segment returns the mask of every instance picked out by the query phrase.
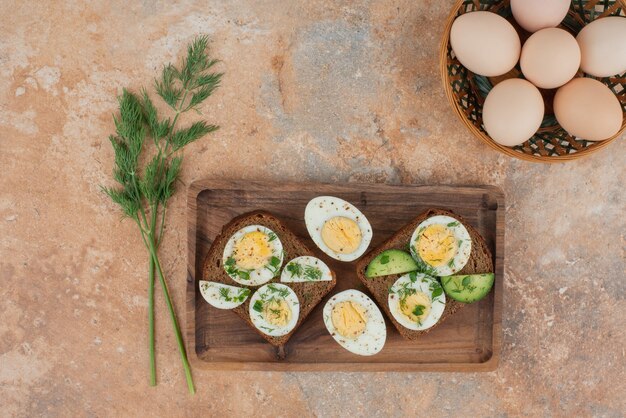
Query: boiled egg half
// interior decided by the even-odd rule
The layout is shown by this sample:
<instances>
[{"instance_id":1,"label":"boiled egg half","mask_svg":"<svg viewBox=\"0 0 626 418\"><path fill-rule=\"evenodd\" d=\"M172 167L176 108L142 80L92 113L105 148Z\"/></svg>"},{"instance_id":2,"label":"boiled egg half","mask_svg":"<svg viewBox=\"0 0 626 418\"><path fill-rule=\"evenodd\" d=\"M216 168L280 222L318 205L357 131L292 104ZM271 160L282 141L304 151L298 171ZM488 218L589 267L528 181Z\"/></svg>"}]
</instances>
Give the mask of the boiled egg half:
<instances>
[{"instance_id":1,"label":"boiled egg half","mask_svg":"<svg viewBox=\"0 0 626 418\"><path fill-rule=\"evenodd\" d=\"M459 220L442 214L428 218L418 225L410 240L410 251L415 259L424 263L432 270L432 274L438 276L452 275L463 268L469 259L471 251L471 238L467 230Z\"/></svg>"},{"instance_id":2,"label":"boiled egg half","mask_svg":"<svg viewBox=\"0 0 626 418\"><path fill-rule=\"evenodd\" d=\"M395 320L405 327L412 330L424 330L430 328L438 322L444 312L446 300L442 287L437 280L424 274L414 272L402 276L393 284L389 290L388 301L389 308Z\"/></svg>"},{"instance_id":3,"label":"boiled egg half","mask_svg":"<svg viewBox=\"0 0 626 418\"><path fill-rule=\"evenodd\" d=\"M285 266L281 274L280 281L284 283L299 282L306 282L329 281L333 280L333 275L329 267L321 260L315 257L309 256L300 256L289 261Z\"/></svg>"},{"instance_id":4,"label":"boiled egg half","mask_svg":"<svg viewBox=\"0 0 626 418\"><path fill-rule=\"evenodd\" d=\"M355 354L366 356L373 355L382 350L386 340L386 326L381 312L372 300L366 294L354 289L350 289L332 296L324 307L323 312L324 323L331 336L345 349Z\"/></svg>"},{"instance_id":5,"label":"boiled egg half","mask_svg":"<svg viewBox=\"0 0 626 418\"><path fill-rule=\"evenodd\" d=\"M327 255L339 261L352 261L360 257L367 250L372 238L372 229L369 222L359 209L350 203L340 198L329 196L321 196L313 199L307 204L304 217L307 229L314 243Z\"/></svg>"},{"instance_id":6,"label":"boiled egg half","mask_svg":"<svg viewBox=\"0 0 626 418\"><path fill-rule=\"evenodd\" d=\"M283 262L283 246L277 235L270 229L260 225L251 225L238 230L226 243L223 255L223 264L227 274L236 282L244 285L257 286L267 282L277 275Z\"/></svg>"},{"instance_id":7,"label":"boiled egg half","mask_svg":"<svg viewBox=\"0 0 626 418\"><path fill-rule=\"evenodd\" d=\"M207 281L199 281L199 285L200 293L207 302L214 307L220 309L232 309L240 305L246 301L250 294L250 289L246 288L232 286L222 283Z\"/></svg>"},{"instance_id":8,"label":"boiled egg half","mask_svg":"<svg viewBox=\"0 0 626 418\"><path fill-rule=\"evenodd\" d=\"M259 288L251 298L249 306L249 313L251 321L255 327L265 334L276 337L286 335L294 329L299 317L299 302L297 296L293 290L285 285L277 283L270 283Z\"/></svg>"}]
</instances>

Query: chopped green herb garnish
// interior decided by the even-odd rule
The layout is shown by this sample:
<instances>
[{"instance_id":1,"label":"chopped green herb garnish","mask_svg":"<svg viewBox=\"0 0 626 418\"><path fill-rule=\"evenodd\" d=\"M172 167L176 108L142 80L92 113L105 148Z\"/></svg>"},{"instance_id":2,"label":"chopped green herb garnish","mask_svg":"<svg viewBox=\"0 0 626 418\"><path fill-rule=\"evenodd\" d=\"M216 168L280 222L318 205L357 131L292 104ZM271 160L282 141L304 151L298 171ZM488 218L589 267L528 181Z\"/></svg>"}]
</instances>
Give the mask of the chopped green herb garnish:
<instances>
[{"instance_id":1,"label":"chopped green herb garnish","mask_svg":"<svg viewBox=\"0 0 626 418\"><path fill-rule=\"evenodd\" d=\"M225 287L221 287L219 288L219 292L220 298L221 298L229 302L233 300L232 299L230 296L230 289Z\"/></svg>"},{"instance_id":2,"label":"chopped green herb garnish","mask_svg":"<svg viewBox=\"0 0 626 418\"><path fill-rule=\"evenodd\" d=\"M292 278L295 276L300 278L303 274L303 270L302 265L294 262L290 262L286 267L287 271L290 273Z\"/></svg>"},{"instance_id":3,"label":"chopped green herb garnish","mask_svg":"<svg viewBox=\"0 0 626 418\"><path fill-rule=\"evenodd\" d=\"M225 269L228 275L232 277L238 277L242 280L250 280L250 270L240 269L236 266L236 262L233 257L229 257L225 263Z\"/></svg>"},{"instance_id":4,"label":"chopped green herb garnish","mask_svg":"<svg viewBox=\"0 0 626 418\"><path fill-rule=\"evenodd\" d=\"M277 235L273 232L270 232L268 235L269 239L268 237L268 242L271 242L277 239Z\"/></svg>"},{"instance_id":5,"label":"chopped green herb garnish","mask_svg":"<svg viewBox=\"0 0 626 418\"><path fill-rule=\"evenodd\" d=\"M253 310L257 311L258 312L262 312L263 308L263 302L259 300L256 300L253 306Z\"/></svg>"},{"instance_id":6,"label":"chopped green herb garnish","mask_svg":"<svg viewBox=\"0 0 626 418\"><path fill-rule=\"evenodd\" d=\"M238 295L232 299L235 301L238 302L242 302L246 300L250 293L250 289L244 288L242 289L240 289Z\"/></svg>"},{"instance_id":7,"label":"chopped green herb garnish","mask_svg":"<svg viewBox=\"0 0 626 418\"><path fill-rule=\"evenodd\" d=\"M459 222L457 221L453 221L455 222L451 222L447 224L447 227L455 227L459 225Z\"/></svg>"},{"instance_id":8,"label":"chopped green herb garnish","mask_svg":"<svg viewBox=\"0 0 626 418\"><path fill-rule=\"evenodd\" d=\"M322 277L322 272L319 268L312 266L305 266L304 271L304 277L308 280L313 281L320 280Z\"/></svg>"},{"instance_id":9,"label":"chopped green herb garnish","mask_svg":"<svg viewBox=\"0 0 626 418\"><path fill-rule=\"evenodd\" d=\"M279 288L274 285L274 284L270 284L269 283L268 288L272 293L277 293L280 297L285 298L289 295L289 289L287 288Z\"/></svg>"},{"instance_id":10,"label":"chopped green herb garnish","mask_svg":"<svg viewBox=\"0 0 626 418\"><path fill-rule=\"evenodd\" d=\"M424 311L426 307L423 305L417 305L414 309L412 313L417 316L419 317L419 316L423 315Z\"/></svg>"},{"instance_id":11,"label":"chopped green herb garnish","mask_svg":"<svg viewBox=\"0 0 626 418\"><path fill-rule=\"evenodd\" d=\"M275 275L278 271L278 269L281 263L281 259L279 257L273 256L270 259L269 264L265 266L265 268L271 271Z\"/></svg>"}]
</instances>

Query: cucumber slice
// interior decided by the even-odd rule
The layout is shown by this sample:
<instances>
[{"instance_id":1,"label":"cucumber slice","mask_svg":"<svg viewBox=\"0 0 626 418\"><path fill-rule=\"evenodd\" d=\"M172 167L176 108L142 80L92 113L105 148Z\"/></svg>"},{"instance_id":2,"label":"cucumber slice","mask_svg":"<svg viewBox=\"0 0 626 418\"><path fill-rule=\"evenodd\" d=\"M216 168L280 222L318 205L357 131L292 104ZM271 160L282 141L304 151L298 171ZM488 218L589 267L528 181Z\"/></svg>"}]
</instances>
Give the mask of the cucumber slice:
<instances>
[{"instance_id":1,"label":"cucumber slice","mask_svg":"<svg viewBox=\"0 0 626 418\"><path fill-rule=\"evenodd\" d=\"M486 273L484 274L456 275L441 277L441 282L445 293L453 299L463 303L472 303L480 300L486 296L492 288L494 281L494 273Z\"/></svg>"},{"instance_id":2,"label":"cucumber slice","mask_svg":"<svg viewBox=\"0 0 626 418\"><path fill-rule=\"evenodd\" d=\"M365 273L366 277L370 278L387 275L405 273L417 270L418 267L415 261L410 254L404 251L395 249L391 249L382 252L370 262Z\"/></svg>"}]
</instances>

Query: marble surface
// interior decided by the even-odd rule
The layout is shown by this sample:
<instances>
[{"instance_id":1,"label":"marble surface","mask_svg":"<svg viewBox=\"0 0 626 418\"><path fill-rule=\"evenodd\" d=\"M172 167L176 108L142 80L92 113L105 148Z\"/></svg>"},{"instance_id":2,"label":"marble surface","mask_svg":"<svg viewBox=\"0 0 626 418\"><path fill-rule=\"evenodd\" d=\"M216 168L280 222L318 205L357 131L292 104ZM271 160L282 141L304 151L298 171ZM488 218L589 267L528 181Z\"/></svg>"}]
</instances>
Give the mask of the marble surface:
<instances>
[{"instance_id":1,"label":"marble surface","mask_svg":"<svg viewBox=\"0 0 626 418\"><path fill-rule=\"evenodd\" d=\"M452 0L358 1L105 1L83 2L67 0L36 2L1 0L4 16L0 31L0 377L1 416L190 416L254 414L286 416L579 416L620 417L626 409L625 331L625 174L626 142L623 138L588 158L564 164L542 165L517 161L490 150L469 134L446 103L438 74L438 43ZM195 370L196 396L188 395L163 299L158 294L158 388L148 387L146 254L135 229L100 192L100 184L110 184L113 153L108 142L117 95L124 86L136 90L151 83L163 63L178 59L185 44L197 34L208 34L224 75L223 86L201 109L206 118L221 125L221 130L188 148L182 178L185 184L202 177L428 184L488 184L502 187L507 199L504 327L502 361L497 371L482 374L394 373L230 373ZM186 268L185 193L178 193L172 200L162 257L177 310L183 312Z\"/></svg>"}]
</instances>

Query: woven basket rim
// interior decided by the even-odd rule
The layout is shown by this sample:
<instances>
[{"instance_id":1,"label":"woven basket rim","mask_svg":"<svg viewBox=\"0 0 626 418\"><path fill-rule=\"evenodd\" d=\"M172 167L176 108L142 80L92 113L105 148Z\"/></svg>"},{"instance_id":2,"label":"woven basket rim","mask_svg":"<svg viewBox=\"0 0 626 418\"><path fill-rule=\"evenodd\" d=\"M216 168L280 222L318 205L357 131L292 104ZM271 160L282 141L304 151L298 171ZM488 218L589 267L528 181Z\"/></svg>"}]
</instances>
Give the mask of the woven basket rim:
<instances>
[{"instance_id":1,"label":"woven basket rim","mask_svg":"<svg viewBox=\"0 0 626 418\"><path fill-rule=\"evenodd\" d=\"M449 42L451 28L459 10L466 0L457 0L449 14L444 29L439 51L440 71L441 78L447 99L456 114L463 123L470 131L476 137L491 148L507 155L521 160L533 162L552 163L563 162L578 159L598 151L606 147L621 136L626 130L626 115L623 119L622 127L615 135L602 141L595 142L591 145L587 146L582 150L571 154L552 156L547 155L545 156L532 154L528 154L517 151L512 148L499 144L477 128L473 123L469 122L457 101L451 86L447 66L447 53ZM614 0L620 3L625 10L626 8L626 0Z\"/></svg>"}]
</instances>

